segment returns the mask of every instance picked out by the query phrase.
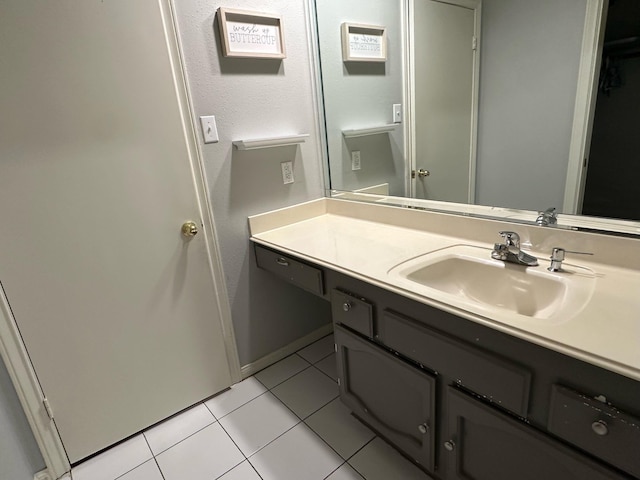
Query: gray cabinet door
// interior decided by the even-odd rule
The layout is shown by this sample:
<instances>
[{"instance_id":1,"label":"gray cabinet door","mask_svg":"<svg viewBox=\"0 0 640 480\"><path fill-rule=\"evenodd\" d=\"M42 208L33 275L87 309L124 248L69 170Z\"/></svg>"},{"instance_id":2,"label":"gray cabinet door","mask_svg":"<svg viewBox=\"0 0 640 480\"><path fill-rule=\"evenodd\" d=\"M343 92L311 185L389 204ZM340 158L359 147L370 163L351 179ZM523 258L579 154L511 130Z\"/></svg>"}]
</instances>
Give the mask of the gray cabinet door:
<instances>
[{"instance_id":1,"label":"gray cabinet door","mask_svg":"<svg viewBox=\"0 0 640 480\"><path fill-rule=\"evenodd\" d=\"M611 471L519 421L497 411L454 388L449 387L447 394L448 420L448 435L442 440L446 451L448 479L467 480L618 480L631 478Z\"/></svg>"},{"instance_id":2,"label":"gray cabinet door","mask_svg":"<svg viewBox=\"0 0 640 480\"><path fill-rule=\"evenodd\" d=\"M397 358L392 354L337 325L335 329L335 339L337 347L340 394L342 401L361 419L428 471L433 471L434 463L434 436L435 410L434 406L435 378Z\"/></svg>"}]
</instances>

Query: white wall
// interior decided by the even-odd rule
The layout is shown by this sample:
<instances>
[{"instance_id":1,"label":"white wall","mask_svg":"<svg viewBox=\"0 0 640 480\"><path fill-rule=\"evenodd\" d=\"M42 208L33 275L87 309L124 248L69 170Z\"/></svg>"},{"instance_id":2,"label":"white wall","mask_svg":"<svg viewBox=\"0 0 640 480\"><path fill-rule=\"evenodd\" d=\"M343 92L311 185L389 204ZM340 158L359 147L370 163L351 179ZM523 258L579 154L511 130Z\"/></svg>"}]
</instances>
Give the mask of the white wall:
<instances>
[{"instance_id":1,"label":"white wall","mask_svg":"<svg viewBox=\"0 0 640 480\"><path fill-rule=\"evenodd\" d=\"M342 190L355 190L387 182L392 195L405 196L405 175L403 133L401 124L392 134L375 135L344 140L341 130L384 125L392 122L392 104L402 104L403 85L402 32L402 0L324 0L318 2L318 22L329 155L331 166L331 188ZM343 22L387 26L388 44L388 58L385 63L355 62L345 64L342 59L341 26ZM361 151L361 170L351 171L351 151Z\"/></svg>"},{"instance_id":2,"label":"white wall","mask_svg":"<svg viewBox=\"0 0 640 480\"><path fill-rule=\"evenodd\" d=\"M578 71L587 0L482 0L482 23L476 203L534 210L554 206L560 208L563 202Z\"/></svg>"},{"instance_id":3,"label":"white wall","mask_svg":"<svg viewBox=\"0 0 640 480\"><path fill-rule=\"evenodd\" d=\"M183 51L189 91L192 99L194 117L212 114L216 116L220 139L219 143L206 145L199 139L204 160L225 276L230 300L241 365L254 361L297 339L330 321L328 304L257 269L249 240L247 216L324 196L323 174L319 146L319 136L314 104L304 2L293 0L262 1L258 0L231 0L220 3L203 0L181 0L175 2L180 39ZM237 58L224 58L221 54L218 28L215 13L219 6L283 15L287 57L284 61ZM300 147L276 148L242 152L232 149L232 140L259 138L309 132L311 138ZM285 160L293 160L295 183L283 186L280 165ZM288 298L286 305L281 302L282 298Z\"/></svg>"},{"instance_id":4,"label":"white wall","mask_svg":"<svg viewBox=\"0 0 640 480\"><path fill-rule=\"evenodd\" d=\"M12 384L4 363L0 357L0 480L32 480L33 474L45 468L44 462Z\"/></svg>"}]
</instances>

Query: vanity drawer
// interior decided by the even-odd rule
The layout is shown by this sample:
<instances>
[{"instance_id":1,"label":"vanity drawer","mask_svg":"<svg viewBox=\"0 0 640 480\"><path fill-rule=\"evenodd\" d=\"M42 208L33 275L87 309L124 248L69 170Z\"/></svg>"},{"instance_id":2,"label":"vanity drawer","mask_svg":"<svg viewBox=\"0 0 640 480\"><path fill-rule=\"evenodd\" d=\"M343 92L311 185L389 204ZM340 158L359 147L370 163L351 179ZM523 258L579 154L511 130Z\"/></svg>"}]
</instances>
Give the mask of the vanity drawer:
<instances>
[{"instance_id":1,"label":"vanity drawer","mask_svg":"<svg viewBox=\"0 0 640 480\"><path fill-rule=\"evenodd\" d=\"M324 292L323 281L323 272L319 269L299 261L293 258L271 250L256 244L255 247L257 266L274 274L284 279L293 284L319 296L323 296Z\"/></svg>"},{"instance_id":2,"label":"vanity drawer","mask_svg":"<svg viewBox=\"0 0 640 480\"><path fill-rule=\"evenodd\" d=\"M331 304L332 316L334 323L340 324L364 335L369 338L373 338L373 305L363 298L335 289L331 290Z\"/></svg>"},{"instance_id":3,"label":"vanity drawer","mask_svg":"<svg viewBox=\"0 0 640 480\"><path fill-rule=\"evenodd\" d=\"M528 370L501 357L493 355L424 325L410 318L386 309L378 320L378 339L385 345L414 361L432 370L454 378L459 385L522 417L527 417L528 410L531 375Z\"/></svg>"},{"instance_id":4,"label":"vanity drawer","mask_svg":"<svg viewBox=\"0 0 640 480\"><path fill-rule=\"evenodd\" d=\"M588 452L635 476L640 477L640 419L635 418L599 401L581 394L559 385L554 385L552 389L550 410L548 424L548 431Z\"/></svg>"}]
</instances>

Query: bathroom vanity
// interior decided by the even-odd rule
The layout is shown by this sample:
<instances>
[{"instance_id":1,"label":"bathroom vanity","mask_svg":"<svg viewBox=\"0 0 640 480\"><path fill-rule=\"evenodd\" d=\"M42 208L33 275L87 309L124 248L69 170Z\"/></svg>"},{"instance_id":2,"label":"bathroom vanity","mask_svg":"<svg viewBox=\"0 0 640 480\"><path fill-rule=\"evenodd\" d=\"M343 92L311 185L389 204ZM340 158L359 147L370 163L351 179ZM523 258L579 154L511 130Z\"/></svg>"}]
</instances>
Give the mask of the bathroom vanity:
<instances>
[{"instance_id":1,"label":"bathroom vanity","mask_svg":"<svg viewBox=\"0 0 640 480\"><path fill-rule=\"evenodd\" d=\"M624 262L623 253L638 258L639 240L557 230L329 199L322 200L250 218L257 266L330 302L337 354L340 397L353 413L434 478L445 479L504 480L522 479L575 480L640 478L640 304L632 292L640 292L640 266ZM549 250L538 267L508 266L490 258L490 243L505 229L517 230L532 254ZM567 256L563 272L547 272L548 257L554 246L595 253L589 262Z\"/></svg>"}]
</instances>

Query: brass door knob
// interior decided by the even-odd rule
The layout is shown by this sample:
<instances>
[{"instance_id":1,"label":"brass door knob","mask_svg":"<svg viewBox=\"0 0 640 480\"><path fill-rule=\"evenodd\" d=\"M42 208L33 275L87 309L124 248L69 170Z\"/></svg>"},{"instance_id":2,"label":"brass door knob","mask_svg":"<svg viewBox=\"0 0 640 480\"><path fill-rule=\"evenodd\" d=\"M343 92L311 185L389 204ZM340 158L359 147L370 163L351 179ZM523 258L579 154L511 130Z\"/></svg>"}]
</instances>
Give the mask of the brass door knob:
<instances>
[{"instance_id":1,"label":"brass door knob","mask_svg":"<svg viewBox=\"0 0 640 480\"><path fill-rule=\"evenodd\" d=\"M412 170L412 179L414 179L416 178L416 174L420 178L424 178L428 176L430 176L430 171L425 169L420 169L416 172L416 170Z\"/></svg>"},{"instance_id":2,"label":"brass door knob","mask_svg":"<svg viewBox=\"0 0 640 480\"><path fill-rule=\"evenodd\" d=\"M183 224L181 228L182 235L187 238L190 238L195 236L198 232L198 228L196 223L192 221L188 221Z\"/></svg>"}]
</instances>

